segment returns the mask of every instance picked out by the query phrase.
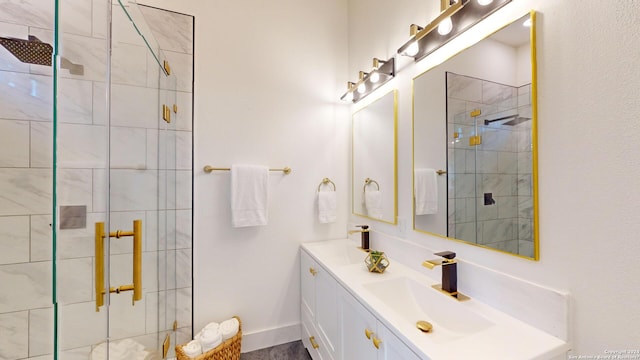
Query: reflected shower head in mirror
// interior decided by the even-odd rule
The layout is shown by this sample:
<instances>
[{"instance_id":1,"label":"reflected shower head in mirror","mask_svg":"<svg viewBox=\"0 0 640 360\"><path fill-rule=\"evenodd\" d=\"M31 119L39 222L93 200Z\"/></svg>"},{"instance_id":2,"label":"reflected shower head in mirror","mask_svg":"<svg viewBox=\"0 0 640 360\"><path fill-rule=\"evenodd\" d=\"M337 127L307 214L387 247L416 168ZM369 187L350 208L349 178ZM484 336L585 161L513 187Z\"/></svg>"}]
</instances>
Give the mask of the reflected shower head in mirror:
<instances>
[{"instance_id":1,"label":"reflected shower head in mirror","mask_svg":"<svg viewBox=\"0 0 640 360\"><path fill-rule=\"evenodd\" d=\"M520 117L519 114L514 114L516 115L512 115L498 118L490 120L489 119L485 119L484 121L484 125L487 126L492 123L500 121L508 120L510 120L501 124L502 125L512 126L517 125L526 121L531 120L531 118Z\"/></svg>"}]
</instances>

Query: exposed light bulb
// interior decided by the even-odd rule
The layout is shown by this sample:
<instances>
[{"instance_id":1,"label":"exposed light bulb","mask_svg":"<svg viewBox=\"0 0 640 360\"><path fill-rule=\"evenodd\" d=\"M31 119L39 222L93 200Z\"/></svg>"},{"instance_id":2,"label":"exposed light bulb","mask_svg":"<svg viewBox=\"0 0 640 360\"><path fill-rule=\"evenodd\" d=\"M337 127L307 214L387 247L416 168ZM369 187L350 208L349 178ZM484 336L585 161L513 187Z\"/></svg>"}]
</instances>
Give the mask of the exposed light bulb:
<instances>
[{"instance_id":1,"label":"exposed light bulb","mask_svg":"<svg viewBox=\"0 0 640 360\"><path fill-rule=\"evenodd\" d=\"M532 24L531 18L528 18L528 19L524 21L523 26L528 27L530 27Z\"/></svg>"},{"instance_id":2,"label":"exposed light bulb","mask_svg":"<svg viewBox=\"0 0 640 360\"><path fill-rule=\"evenodd\" d=\"M363 83L361 83L358 87L357 89L358 93L362 94L363 93L366 91L366 85Z\"/></svg>"},{"instance_id":3,"label":"exposed light bulb","mask_svg":"<svg viewBox=\"0 0 640 360\"><path fill-rule=\"evenodd\" d=\"M373 71L370 75L369 79L372 83L376 83L380 80L380 76L378 72L379 71Z\"/></svg>"},{"instance_id":4,"label":"exposed light bulb","mask_svg":"<svg viewBox=\"0 0 640 360\"><path fill-rule=\"evenodd\" d=\"M449 34L452 30L453 26L452 21L450 17L447 17L439 23L438 28L438 33L441 35L445 35Z\"/></svg>"},{"instance_id":5,"label":"exposed light bulb","mask_svg":"<svg viewBox=\"0 0 640 360\"><path fill-rule=\"evenodd\" d=\"M346 93L344 97L344 101L350 102L353 101L353 92L350 91Z\"/></svg>"},{"instance_id":6,"label":"exposed light bulb","mask_svg":"<svg viewBox=\"0 0 640 360\"><path fill-rule=\"evenodd\" d=\"M419 46L417 41L414 41L406 48L405 53L406 55L412 57L416 55L419 51Z\"/></svg>"},{"instance_id":7,"label":"exposed light bulb","mask_svg":"<svg viewBox=\"0 0 640 360\"><path fill-rule=\"evenodd\" d=\"M494 1L492 0L477 0L478 4L482 6L485 6L490 4Z\"/></svg>"}]
</instances>

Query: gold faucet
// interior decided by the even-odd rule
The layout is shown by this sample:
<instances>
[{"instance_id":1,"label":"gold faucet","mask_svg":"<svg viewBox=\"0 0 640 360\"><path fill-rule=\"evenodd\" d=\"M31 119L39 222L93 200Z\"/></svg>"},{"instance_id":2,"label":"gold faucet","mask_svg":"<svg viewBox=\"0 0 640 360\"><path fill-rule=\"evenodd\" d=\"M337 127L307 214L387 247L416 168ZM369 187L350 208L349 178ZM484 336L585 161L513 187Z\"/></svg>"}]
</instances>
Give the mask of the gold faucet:
<instances>
[{"instance_id":1,"label":"gold faucet","mask_svg":"<svg viewBox=\"0 0 640 360\"><path fill-rule=\"evenodd\" d=\"M455 259L456 253L449 251L444 251L433 254L442 257L439 259L431 260L427 260L422 263L422 265L430 270L437 266L442 266L442 284L434 285L433 287L442 292L458 299L459 300L468 300L468 297L458 292L457 287L457 262Z\"/></svg>"},{"instance_id":2,"label":"gold faucet","mask_svg":"<svg viewBox=\"0 0 640 360\"><path fill-rule=\"evenodd\" d=\"M350 230L348 231L348 235L350 235L354 233L361 233L361 248L366 251L370 250L369 249L369 226L367 225L357 225L355 226L362 228L360 229L354 230Z\"/></svg>"}]
</instances>

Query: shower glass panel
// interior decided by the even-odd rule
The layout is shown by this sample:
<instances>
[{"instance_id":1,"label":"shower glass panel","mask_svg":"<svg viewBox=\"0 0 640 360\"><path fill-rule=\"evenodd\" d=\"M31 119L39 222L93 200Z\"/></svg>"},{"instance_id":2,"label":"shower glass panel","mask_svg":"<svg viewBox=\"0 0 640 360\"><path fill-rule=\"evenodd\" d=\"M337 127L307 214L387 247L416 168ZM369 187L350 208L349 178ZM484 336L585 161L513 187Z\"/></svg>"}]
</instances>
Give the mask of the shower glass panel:
<instances>
[{"instance_id":1,"label":"shower glass panel","mask_svg":"<svg viewBox=\"0 0 640 360\"><path fill-rule=\"evenodd\" d=\"M111 2L93 1L93 20L87 28L78 29L82 24L77 15L77 4L57 2L59 52L54 73L55 98L54 133L54 256L54 309L51 321L55 324L54 348L55 358L104 359L128 359L147 356L162 359L164 343L170 358L175 340L174 323L176 319L176 232L175 228L176 176L176 142L173 122L176 80L135 2L115 0Z\"/></svg>"}]
</instances>

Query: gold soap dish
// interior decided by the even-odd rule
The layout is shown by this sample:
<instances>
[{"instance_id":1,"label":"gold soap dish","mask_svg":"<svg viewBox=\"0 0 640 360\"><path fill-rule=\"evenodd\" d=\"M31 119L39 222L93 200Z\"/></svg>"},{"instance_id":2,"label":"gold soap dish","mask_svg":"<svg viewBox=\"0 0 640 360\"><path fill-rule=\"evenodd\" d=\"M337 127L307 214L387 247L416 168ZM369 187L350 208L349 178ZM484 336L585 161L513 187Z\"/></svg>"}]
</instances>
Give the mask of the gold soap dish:
<instances>
[{"instance_id":1,"label":"gold soap dish","mask_svg":"<svg viewBox=\"0 0 640 360\"><path fill-rule=\"evenodd\" d=\"M369 271L370 272L383 273L389 265L390 263L388 259L383 252L379 251L371 250L365 259L365 263Z\"/></svg>"}]
</instances>

